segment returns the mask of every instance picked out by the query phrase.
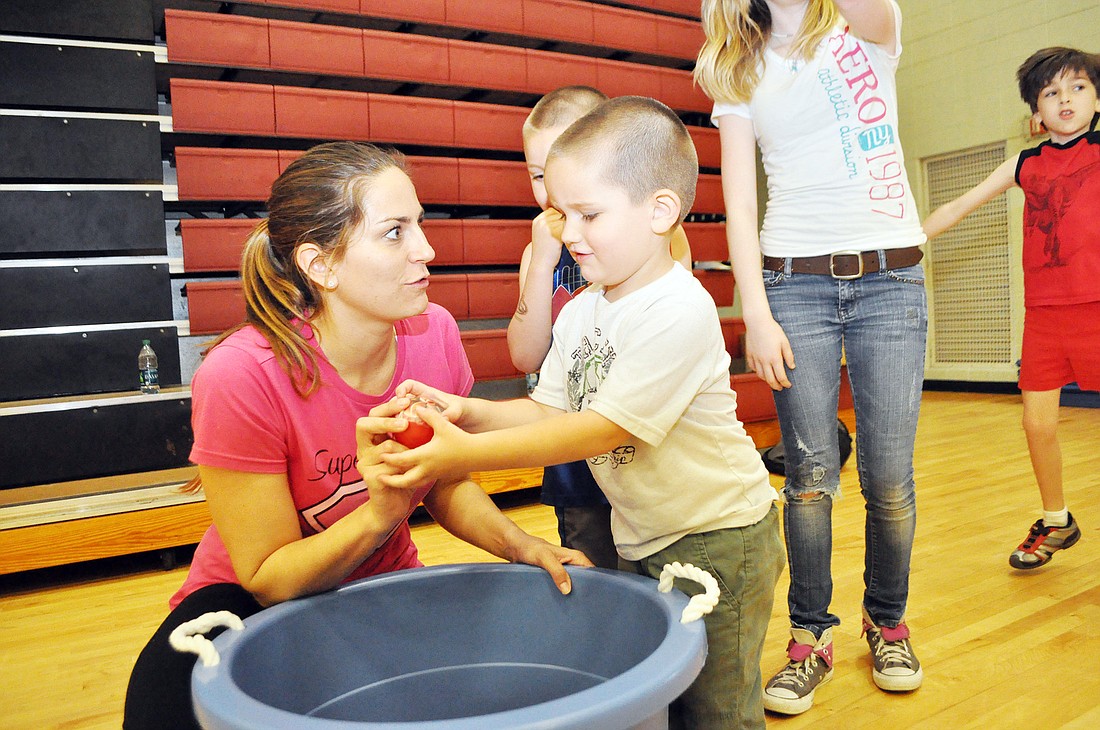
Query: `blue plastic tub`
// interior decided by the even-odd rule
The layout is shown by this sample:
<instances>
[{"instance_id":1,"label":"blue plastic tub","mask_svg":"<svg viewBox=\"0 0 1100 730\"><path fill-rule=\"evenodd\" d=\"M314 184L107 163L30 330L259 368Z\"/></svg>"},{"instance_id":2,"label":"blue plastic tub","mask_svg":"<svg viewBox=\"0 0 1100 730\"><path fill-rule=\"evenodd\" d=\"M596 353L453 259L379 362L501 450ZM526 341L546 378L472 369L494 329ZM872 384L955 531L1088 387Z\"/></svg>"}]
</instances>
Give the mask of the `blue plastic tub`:
<instances>
[{"instance_id":1,"label":"blue plastic tub","mask_svg":"<svg viewBox=\"0 0 1100 730\"><path fill-rule=\"evenodd\" d=\"M701 670L707 653L704 622L679 623L688 599L682 592L658 593L656 580L614 571L569 568L574 592L562 597L546 573L534 567L502 564L472 564L408 570L363 580L319 596L284 603L246 619L244 631L226 631L214 640L221 662L209 668L197 662L192 678L193 704L201 725L209 730L335 729L466 730L497 728L603 730L667 728L667 705L686 689Z\"/></svg>"}]
</instances>

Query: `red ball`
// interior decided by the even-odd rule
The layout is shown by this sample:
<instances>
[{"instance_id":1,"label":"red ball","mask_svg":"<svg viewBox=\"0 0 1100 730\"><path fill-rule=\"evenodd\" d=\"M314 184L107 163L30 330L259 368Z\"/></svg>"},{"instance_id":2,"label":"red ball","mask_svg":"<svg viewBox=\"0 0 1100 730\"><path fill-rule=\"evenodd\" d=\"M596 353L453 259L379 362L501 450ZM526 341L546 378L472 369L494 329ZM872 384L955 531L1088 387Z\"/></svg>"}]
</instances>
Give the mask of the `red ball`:
<instances>
[{"instance_id":1,"label":"red ball","mask_svg":"<svg viewBox=\"0 0 1100 730\"><path fill-rule=\"evenodd\" d=\"M390 434L394 440L410 449L416 448L429 442L434 434L434 430L427 424L417 420L409 419L407 428L403 431Z\"/></svg>"}]
</instances>

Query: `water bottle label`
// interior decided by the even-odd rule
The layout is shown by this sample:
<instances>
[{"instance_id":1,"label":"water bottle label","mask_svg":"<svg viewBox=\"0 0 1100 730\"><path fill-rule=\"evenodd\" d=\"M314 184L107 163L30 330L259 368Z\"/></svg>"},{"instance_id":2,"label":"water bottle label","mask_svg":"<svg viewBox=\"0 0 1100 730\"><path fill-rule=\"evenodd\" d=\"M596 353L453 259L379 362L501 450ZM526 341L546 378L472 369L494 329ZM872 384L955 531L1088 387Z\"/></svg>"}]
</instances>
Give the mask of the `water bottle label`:
<instances>
[{"instance_id":1,"label":"water bottle label","mask_svg":"<svg viewBox=\"0 0 1100 730\"><path fill-rule=\"evenodd\" d=\"M139 371L140 381L140 385L143 390L153 388L159 387L159 383L158 370L155 368L147 368Z\"/></svg>"}]
</instances>

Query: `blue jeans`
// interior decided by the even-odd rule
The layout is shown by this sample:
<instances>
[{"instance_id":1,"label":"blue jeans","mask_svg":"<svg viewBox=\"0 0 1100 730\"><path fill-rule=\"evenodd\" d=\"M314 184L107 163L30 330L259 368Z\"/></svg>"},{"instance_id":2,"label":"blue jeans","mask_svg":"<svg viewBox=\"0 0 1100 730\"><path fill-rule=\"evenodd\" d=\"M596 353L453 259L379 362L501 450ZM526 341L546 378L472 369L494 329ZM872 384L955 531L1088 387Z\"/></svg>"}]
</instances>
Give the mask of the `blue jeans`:
<instances>
[{"instance_id":1,"label":"blue jeans","mask_svg":"<svg viewBox=\"0 0 1100 730\"><path fill-rule=\"evenodd\" d=\"M878 626L895 627L903 618L906 607L916 512L912 459L923 381L927 318L923 269L918 266L876 272L853 280L837 280L827 275L791 274L788 264L785 272L763 272L770 309L790 341L797 367L787 373L793 387L774 394L786 459L784 530L791 576L788 600L791 624L820 636L827 627L839 625L840 619L829 610L831 601L832 501L839 493L839 461L836 424L842 351L846 361L855 408L857 469L866 508L865 534L864 607Z\"/></svg>"}]
</instances>

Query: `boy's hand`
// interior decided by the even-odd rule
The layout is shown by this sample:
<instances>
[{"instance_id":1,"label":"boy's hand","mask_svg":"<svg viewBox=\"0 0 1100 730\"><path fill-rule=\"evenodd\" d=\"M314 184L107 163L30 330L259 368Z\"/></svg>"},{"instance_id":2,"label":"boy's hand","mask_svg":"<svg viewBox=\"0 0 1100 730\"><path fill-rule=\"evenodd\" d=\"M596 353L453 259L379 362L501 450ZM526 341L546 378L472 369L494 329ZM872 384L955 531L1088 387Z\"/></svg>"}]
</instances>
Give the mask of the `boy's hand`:
<instances>
[{"instance_id":1,"label":"boy's hand","mask_svg":"<svg viewBox=\"0 0 1100 730\"><path fill-rule=\"evenodd\" d=\"M746 328L745 347L745 357L748 367L770 386L774 391L791 387L785 368L795 369L795 362L789 341L782 328L776 321L772 319L768 322Z\"/></svg>"},{"instance_id":2,"label":"boy's hand","mask_svg":"<svg viewBox=\"0 0 1100 730\"><path fill-rule=\"evenodd\" d=\"M399 488L412 488L438 480L451 481L464 476L469 471L462 457L470 451L472 446L469 442L472 437L449 421L444 413L440 413L431 408L417 407L416 413L434 432L430 441L414 449L408 449L396 444L393 448L377 453L378 458L384 463L388 470L378 477L384 485Z\"/></svg>"},{"instance_id":3,"label":"boy's hand","mask_svg":"<svg viewBox=\"0 0 1100 730\"><path fill-rule=\"evenodd\" d=\"M466 399L460 396L444 392L414 380L409 379L399 384L395 390L395 399L404 399L404 404L397 413L409 406L414 398L418 398L432 401L440 407L440 412L451 423L460 424L465 411L464 405Z\"/></svg>"},{"instance_id":4,"label":"boy's hand","mask_svg":"<svg viewBox=\"0 0 1100 730\"><path fill-rule=\"evenodd\" d=\"M560 258L562 245L561 236L564 224L564 218L556 209L548 208L540 213L532 222L532 262L540 262L545 266L554 267Z\"/></svg>"}]
</instances>

